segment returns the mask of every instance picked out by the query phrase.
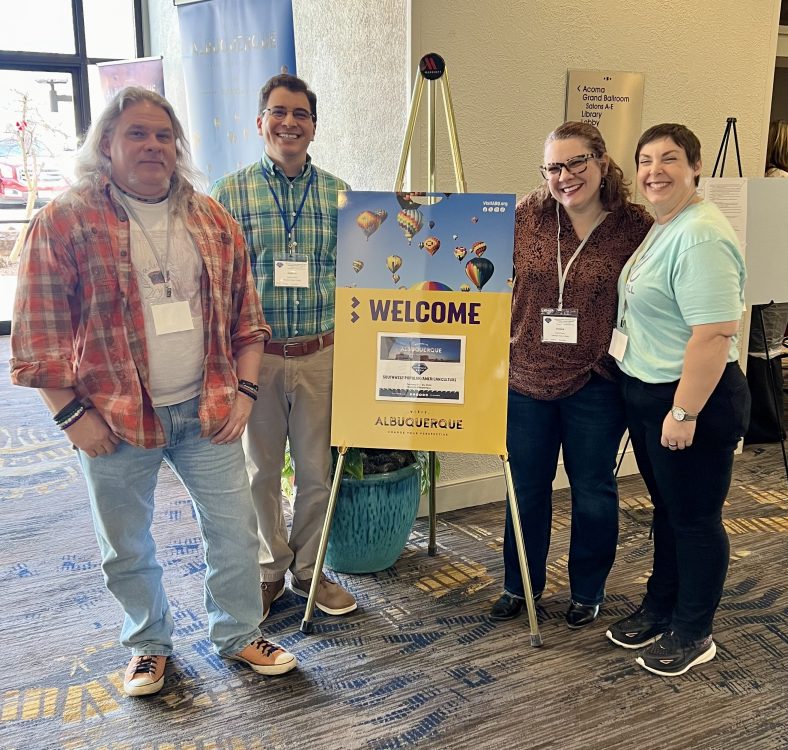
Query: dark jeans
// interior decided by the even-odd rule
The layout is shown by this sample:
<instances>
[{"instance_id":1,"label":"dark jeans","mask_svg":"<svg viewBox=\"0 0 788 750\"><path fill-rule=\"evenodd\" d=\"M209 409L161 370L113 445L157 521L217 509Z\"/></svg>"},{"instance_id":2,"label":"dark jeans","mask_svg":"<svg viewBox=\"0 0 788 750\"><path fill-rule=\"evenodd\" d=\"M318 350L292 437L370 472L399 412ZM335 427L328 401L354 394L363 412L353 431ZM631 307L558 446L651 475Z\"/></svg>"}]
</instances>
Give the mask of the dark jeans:
<instances>
[{"instance_id":1,"label":"dark jeans","mask_svg":"<svg viewBox=\"0 0 788 750\"><path fill-rule=\"evenodd\" d=\"M544 589L546 581L546 562L550 542L552 515L552 483L556 474L559 450L563 449L564 464L571 488L572 513L568 568L572 600L589 605L601 603L604 597L605 581L614 561L618 536L618 498L616 482L613 474L617 451L624 429L624 413L618 385L595 375L576 394L563 398L543 402L509 390L507 444L533 590L536 594ZM513 525L507 504L504 544L505 590L515 596L524 597L524 591L515 542Z\"/></svg>"},{"instance_id":2,"label":"dark jeans","mask_svg":"<svg viewBox=\"0 0 788 750\"><path fill-rule=\"evenodd\" d=\"M750 398L746 380L737 363L730 363L725 369L721 379L698 418L696 431L690 449L672 451L661 446L662 423L672 405L677 383L649 384L625 375L622 386L626 407L627 422L637 463L654 505L654 564L643 603L652 613L671 618L671 627L680 637L700 640L711 633L713 618L721 597L729 560L729 542L722 521L722 508L731 480L734 449L745 431L749 418Z\"/></svg>"}]
</instances>

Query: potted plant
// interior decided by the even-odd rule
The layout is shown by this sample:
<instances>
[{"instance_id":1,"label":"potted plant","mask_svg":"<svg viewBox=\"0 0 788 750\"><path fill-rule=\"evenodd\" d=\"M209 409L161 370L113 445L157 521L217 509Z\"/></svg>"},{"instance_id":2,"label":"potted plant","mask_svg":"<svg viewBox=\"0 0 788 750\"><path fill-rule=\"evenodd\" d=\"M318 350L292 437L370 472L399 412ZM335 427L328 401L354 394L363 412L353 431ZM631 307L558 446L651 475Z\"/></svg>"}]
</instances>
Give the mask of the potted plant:
<instances>
[{"instance_id":1,"label":"potted plant","mask_svg":"<svg viewBox=\"0 0 788 750\"><path fill-rule=\"evenodd\" d=\"M429 490L428 453L419 451L351 448L346 453L342 477L325 558L326 566L338 572L351 573L367 573L380 571L394 564L406 544L418 510L420 496ZM288 450L283 475L283 487L286 492L292 492L293 469ZM337 452L334 448L335 464Z\"/></svg>"}]
</instances>

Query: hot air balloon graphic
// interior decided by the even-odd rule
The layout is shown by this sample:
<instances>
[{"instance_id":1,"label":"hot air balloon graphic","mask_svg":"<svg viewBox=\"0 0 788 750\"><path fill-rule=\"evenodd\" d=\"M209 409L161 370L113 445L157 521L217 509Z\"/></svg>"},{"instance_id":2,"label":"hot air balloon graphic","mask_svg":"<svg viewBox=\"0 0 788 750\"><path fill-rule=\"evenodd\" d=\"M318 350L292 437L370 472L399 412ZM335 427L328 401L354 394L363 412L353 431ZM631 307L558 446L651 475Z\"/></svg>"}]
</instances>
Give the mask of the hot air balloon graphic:
<instances>
[{"instance_id":1,"label":"hot air balloon graphic","mask_svg":"<svg viewBox=\"0 0 788 750\"><path fill-rule=\"evenodd\" d=\"M471 218L471 222L474 224L478 223L478 217L474 216Z\"/></svg>"},{"instance_id":2,"label":"hot air balloon graphic","mask_svg":"<svg viewBox=\"0 0 788 750\"><path fill-rule=\"evenodd\" d=\"M457 234L453 234L452 237L455 242L459 237L459 235Z\"/></svg>"},{"instance_id":3,"label":"hot air balloon graphic","mask_svg":"<svg viewBox=\"0 0 788 750\"><path fill-rule=\"evenodd\" d=\"M392 255L387 257L386 264L387 268L393 275L397 272L402 265L402 258L397 255Z\"/></svg>"},{"instance_id":4,"label":"hot air balloon graphic","mask_svg":"<svg viewBox=\"0 0 788 750\"><path fill-rule=\"evenodd\" d=\"M423 281L415 284L411 285L410 289L414 290L429 291L452 291L451 287L441 282L435 281Z\"/></svg>"},{"instance_id":5,"label":"hot air balloon graphic","mask_svg":"<svg viewBox=\"0 0 788 750\"><path fill-rule=\"evenodd\" d=\"M352 263L353 270L357 273L358 273L362 270L364 266L364 262L363 261L359 259L355 259Z\"/></svg>"},{"instance_id":6,"label":"hot air balloon graphic","mask_svg":"<svg viewBox=\"0 0 788 750\"><path fill-rule=\"evenodd\" d=\"M481 257L485 252L487 250L487 246L486 242L482 241L472 243L471 250L477 257Z\"/></svg>"},{"instance_id":7,"label":"hot air balloon graphic","mask_svg":"<svg viewBox=\"0 0 788 750\"><path fill-rule=\"evenodd\" d=\"M461 246L457 246L454 250L454 254L458 261L462 261L466 257L467 253L467 248Z\"/></svg>"},{"instance_id":8,"label":"hot air balloon graphic","mask_svg":"<svg viewBox=\"0 0 788 750\"><path fill-rule=\"evenodd\" d=\"M481 291L483 287L489 280L492 276L494 271L494 266L490 259L475 257L468 261L465 267L466 274L473 284Z\"/></svg>"},{"instance_id":9,"label":"hot air balloon graphic","mask_svg":"<svg viewBox=\"0 0 788 750\"><path fill-rule=\"evenodd\" d=\"M424 241L419 244L419 247L422 248L432 256L437 252L441 245L440 241L437 237L433 236L428 236Z\"/></svg>"},{"instance_id":10,"label":"hot air balloon graphic","mask_svg":"<svg viewBox=\"0 0 788 750\"><path fill-rule=\"evenodd\" d=\"M509 287L512 288L513 288L514 284L514 278L507 278L506 282Z\"/></svg>"},{"instance_id":11,"label":"hot air balloon graphic","mask_svg":"<svg viewBox=\"0 0 788 750\"><path fill-rule=\"evenodd\" d=\"M381 209L374 212L374 214L379 220L379 225L383 223L386 219L388 215L387 211Z\"/></svg>"},{"instance_id":12,"label":"hot air balloon graphic","mask_svg":"<svg viewBox=\"0 0 788 750\"><path fill-rule=\"evenodd\" d=\"M367 239L379 228L383 220L373 212L366 210L357 215L356 222L359 227L364 233Z\"/></svg>"},{"instance_id":13,"label":"hot air balloon graphic","mask_svg":"<svg viewBox=\"0 0 788 750\"><path fill-rule=\"evenodd\" d=\"M430 230L434 228L435 224L435 220L431 220L428 222L428 226Z\"/></svg>"},{"instance_id":14,"label":"hot air balloon graphic","mask_svg":"<svg viewBox=\"0 0 788 750\"><path fill-rule=\"evenodd\" d=\"M400 277L399 274L394 273L392 277L393 283L396 284L400 281Z\"/></svg>"},{"instance_id":15,"label":"hot air balloon graphic","mask_svg":"<svg viewBox=\"0 0 788 750\"><path fill-rule=\"evenodd\" d=\"M403 209L398 212L397 219L397 223L402 230L410 246L413 236L419 232L423 225L423 214L418 208L412 209Z\"/></svg>"},{"instance_id":16,"label":"hot air balloon graphic","mask_svg":"<svg viewBox=\"0 0 788 750\"><path fill-rule=\"evenodd\" d=\"M460 287L460 291L463 292L469 292L470 290L470 285L466 284L462 284Z\"/></svg>"}]
</instances>

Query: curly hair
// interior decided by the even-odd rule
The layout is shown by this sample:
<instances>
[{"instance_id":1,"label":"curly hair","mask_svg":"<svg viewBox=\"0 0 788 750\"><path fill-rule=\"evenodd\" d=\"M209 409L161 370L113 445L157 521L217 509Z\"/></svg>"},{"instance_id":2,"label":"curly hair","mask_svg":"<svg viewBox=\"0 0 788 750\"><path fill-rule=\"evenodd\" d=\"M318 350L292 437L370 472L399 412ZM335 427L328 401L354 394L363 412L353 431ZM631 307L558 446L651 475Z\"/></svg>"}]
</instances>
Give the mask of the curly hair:
<instances>
[{"instance_id":1,"label":"curly hair","mask_svg":"<svg viewBox=\"0 0 788 750\"><path fill-rule=\"evenodd\" d=\"M184 129L171 104L156 92L137 86L131 86L123 89L112 99L99 116L92 124L75 158L75 171L77 180L71 197L76 197L88 190L98 190L103 178L111 178L111 161L102 151L101 145L104 138L111 136L122 113L130 106L147 101L164 110L171 120L176 148L175 168L170 180L170 212L185 215L188 211L189 201L195 189L202 181L202 174L194 167Z\"/></svg>"},{"instance_id":2,"label":"curly hair","mask_svg":"<svg viewBox=\"0 0 788 750\"><path fill-rule=\"evenodd\" d=\"M603 207L608 211L616 211L630 200L630 191L622 170L607 152L606 145L597 127L590 124L574 121L568 121L559 126L548 135L545 141L545 146L554 141L576 138L583 141L589 153L593 153L598 158L608 154L609 165L600 190L600 197ZM543 213L555 211L556 202L549 190L546 180L533 194L538 209Z\"/></svg>"},{"instance_id":3,"label":"curly hair","mask_svg":"<svg viewBox=\"0 0 788 750\"><path fill-rule=\"evenodd\" d=\"M788 120L776 120L771 123L769 129L766 162L766 171L776 168L784 171L788 171Z\"/></svg>"}]
</instances>

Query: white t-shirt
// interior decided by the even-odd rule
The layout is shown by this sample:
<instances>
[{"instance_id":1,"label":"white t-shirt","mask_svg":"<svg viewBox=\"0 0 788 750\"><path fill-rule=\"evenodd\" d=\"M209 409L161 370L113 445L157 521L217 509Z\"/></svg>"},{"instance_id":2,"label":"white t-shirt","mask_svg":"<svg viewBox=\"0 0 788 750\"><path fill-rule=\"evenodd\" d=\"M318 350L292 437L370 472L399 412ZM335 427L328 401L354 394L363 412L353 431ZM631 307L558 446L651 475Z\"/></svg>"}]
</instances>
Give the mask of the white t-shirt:
<instances>
[{"instance_id":1,"label":"white t-shirt","mask_svg":"<svg viewBox=\"0 0 788 750\"><path fill-rule=\"evenodd\" d=\"M131 206L130 225L131 259L140 294L144 318L149 374L149 390L153 405L157 407L181 403L199 395L202 386L205 350L200 281L204 263L181 219L174 219L171 235L169 252L166 251L168 221L173 220L168 211L169 200L153 204L143 202L124 196L124 202ZM152 306L168 303L172 301L188 301L194 329L157 335L152 312ZM163 271L136 219L143 223L162 263L166 260L172 291L172 297L167 299Z\"/></svg>"}]
</instances>

